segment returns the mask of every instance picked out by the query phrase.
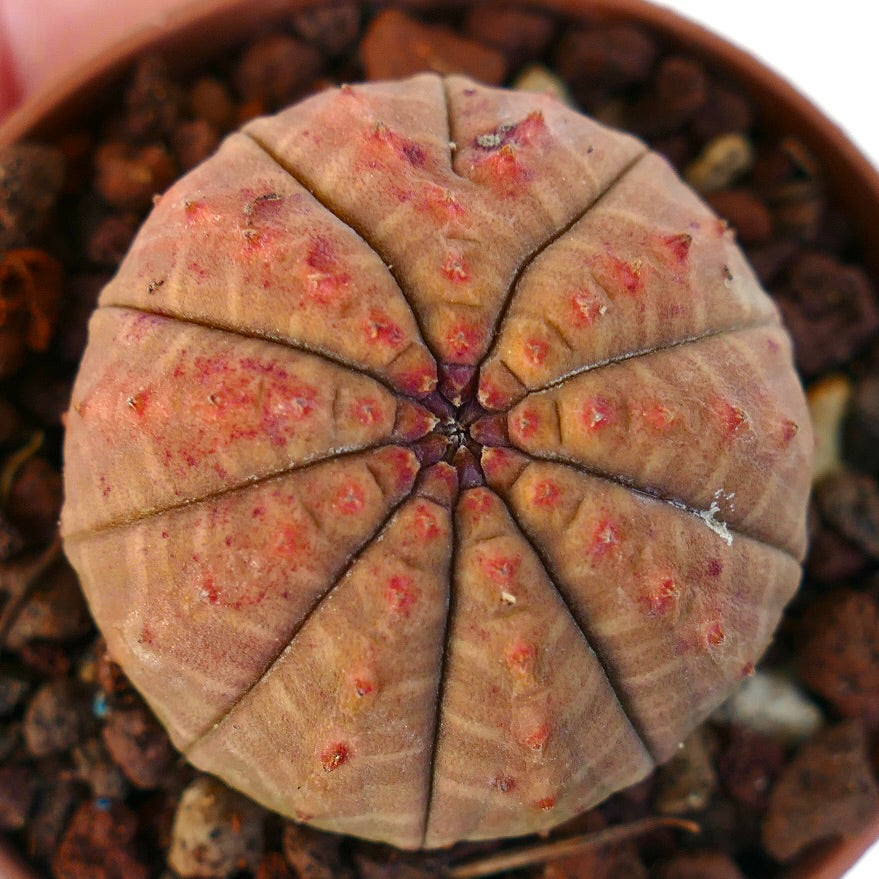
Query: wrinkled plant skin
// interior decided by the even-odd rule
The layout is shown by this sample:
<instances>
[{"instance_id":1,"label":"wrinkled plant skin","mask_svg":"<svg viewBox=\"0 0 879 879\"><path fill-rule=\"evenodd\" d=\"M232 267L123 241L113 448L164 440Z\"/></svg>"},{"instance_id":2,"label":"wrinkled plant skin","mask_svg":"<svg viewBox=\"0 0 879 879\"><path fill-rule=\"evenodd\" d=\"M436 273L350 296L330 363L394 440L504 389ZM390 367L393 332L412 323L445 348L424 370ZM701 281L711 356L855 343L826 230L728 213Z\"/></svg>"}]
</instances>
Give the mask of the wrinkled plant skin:
<instances>
[{"instance_id":1,"label":"wrinkled plant skin","mask_svg":"<svg viewBox=\"0 0 879 879\"><path fill-rule=\"evenodd\" d=\"M63 537L108 645L189 760L278 811L317 826L413 848L548 829L647 774L753 669L800 577L812 436L786 333L727 230L660 158L629 136L604 128L547 97L484 88L463 77L421 77L326 91L277 116L255 120L162 196L99 303L68 416Z\"/></svg>"}]
</instances>

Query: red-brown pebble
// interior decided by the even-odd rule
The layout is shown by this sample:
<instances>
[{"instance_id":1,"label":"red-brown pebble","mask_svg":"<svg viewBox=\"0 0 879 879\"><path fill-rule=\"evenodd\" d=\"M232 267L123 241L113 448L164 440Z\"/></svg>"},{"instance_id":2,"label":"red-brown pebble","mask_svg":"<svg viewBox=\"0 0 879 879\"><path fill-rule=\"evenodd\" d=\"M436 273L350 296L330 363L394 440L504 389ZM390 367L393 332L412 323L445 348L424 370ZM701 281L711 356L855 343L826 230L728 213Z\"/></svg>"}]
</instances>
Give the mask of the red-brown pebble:
<instances>
[{"instance_id":1,"label":"red-brown pebble","mask_svg":"<svg viewBox=\"0 0 879 879\"><path fill-rule=\"evenodd\" d=\"M751 810L764 811L768 803L768 796L771 785L784 762L785 754L784 747L772 738L739 725L732 725L729 730L728 738L717 759L717 768L724 786L735 800Z\"/></svg>"},{"instance_id":2,"label":"red-brown pebble","mask_svg":"<svg viewBox=\"0 0 879 879\"><path fill-rule=\"evenodd\" d=\"M281 852L270 852L263 857L256 871L256 879L296 879L293 873L287 865Z\"/></svg>"},{"instance_id":3,"label":"red-brown pebble","mask_svg":"<svg viewBox=\"0 0 879 879\"><path fill-rule=\"evenodd\" d=\"M37 780L32 766L19 764L0 766L0 830L19 830L24 827L35 799L37 791Z\"/></svg>"},{"instance_id":4,"label":"red-brown pebble","mask_svg":"<svg viewBox=\"0 0 879 879\"><path fill-rule=\"evenodd\" d=\"M709 83L705 69L701 63L691 58L673 55L663 59L657 70L650 89L644 97L632 105L627 114L627 123L632 130L646 137L654 137L671 133L691 120L705 104L708 96Z\"/></svg>"},{"instance_id":5,"label":"red-brown pebble","mask_svg":"<svg viewBox=\"0 0 879 879\"><path fill-rule=\"evenodd\" d=\"M52 678L62 677L70 673L72 664L67 651L59 644L43 642L28 642L19 652L19 657L24 665L41 677Z\"/></svg>"},{"instance_id":6,"label":"red-brown pebble","mask_svg":"<svg viewBox=\"0 0 879 879\"><path fill-rule=\"evenodd\" d=\"M476 4L471 6L464 20L463 30L465 34L478 42L496 48L505 54L511 67L517 67L540 56L549 44L555 30L555 21L547 14L534 10L505 8L501 6L488 4Z\"/></svg>"},{"instance_id":7,"label":"red-brown pebble","mask_svg":"<svg viewBox=\"0 0 879 879\"><path fill-rule=\"evenodd\" d=\"M766 243L773 237L773 222L771 213L764 203L752 193L743 189L727 189L709 194L706 199L715 212L727 221L735 231L738 239L744 245L756 245Z\"/></svg>"},{"instance_id":8,"label":"red-brown pebble","mask_svg":"<svg viewBox=\"0 0 879 879\"><path fill-rule=\"evenodd\" d=\"M711 82L709 86L708 98L692 120L689 130L693 137L700 141L707 142L727 133L747 133L754 124L754 113L750 102L740 93L724 86Z\"/></svg>"},{"instance_id":9,"label":"red-brown pebble","mask_svg":"<svg viewBox=\"0 0 879 879\"><path fill-rule=\"evenodd\" d=\"M36 758L67 750L81 740L88 728L89 709L87 703L87 696L76 682L66 678L61 678L46 683L37 690L30 700L24 715L24 738L29 753Z\"/></svg>"},{"instance_id":10,"label":"red-brown pebble","mask_svg":"<svg viewBox=\"0 0 879 879\"><path fill-rule=\"evenodd\" d=\"M62 291L62 268L59 262L42 250L25 248L5 252L0 259L0 378L6 378L17 372L23 364L27 350L42 352L47 350L52 339L57 321Z\"/></svg>"},{"instance_id":11,"label":"red-brown pebble","mask_svg":"<svg viewBox=\"0 0 879 879\"><path fill-rule=\"evenodd\" d=\"M36 456L28 459L20 466L15 475L6 504L6 513L30 544L47 542L55 532L63 498L61 477L55 468L44 458Z\"/></svg>"},{"instance_id":12,"label":"red-brown pebble","mask_svg":"<svg viewBox=\"0 0 879 879\"><path fill-rule=\"evenodd\" d=\"M810 535L809 553L805 563L809 576L826 585L835 585L850 579L862 571L868 564L870 558L851 542L823 523L819 523L818 527Z\"/></svg>"},{"instance_id":13,"label":"red-brown pebble","mask_svg":"<svg viewBox=\"0 0 879 879\"><path fill-rule=\"evenodd\" d=\"M829 701L841 716L861 718L869 727L879 727L879 604L873 595L849 589L836 589L808 607L802 620L798 667L801 679L811 689Z\"/></svg>"},{"instance_id":14,"label":"red-brown pebble","mask_svg":"<svg viewBox=\"0 0 879 879\"><path fill-rule=\"evenodd\" d=\"M116 709L110 712L107 722L102 731L102 738L109 752L130 782L138 788L155 788L162 782L174 760L175 754L167 735L150 711L144 705L136 705L130 708Z\"/></svg>"},{"instance_id":15,"label":"red-brown pebble","mask_svg":"<svg viewBox=\"0 0 879 879\"><path fill-rule=\"evenodd\" d=\"M105 648L99 651L98 656L96 675L98 684L107 695L113 698L116 703L130 704L135 697L131 684L119 665L113 660Z\"/></svg>"},{"instance_id":16,"label":"red-brown pebble","mask_svg":"<svg viewBox=\"0 0 879 879\"><path fill-rule=\"evenodd\" d=\"M368 79L388 79L408 76L421 71L433 71L441 74L462 73L488 84L499 84L504 78L507 66L506 59L499 51L458 35L446 28L421 24L400 10L389 9L380 13L372 22L361 43L361 56Z\"/></svg>"},{"instance_id":17,"label":"red-brown pebble","mask_svg":"<svg viewBox=\"0 0 879 879\"><path fill-rule=\"evenodd\" d=\"M282 107L303 95L308 85L320 75L323 65L321 55L313 46L289 36L275 34L256 41L247 48L233 71L233 81L238 92L245 101L261 101L268 107Z\"/></svg>"},{"instance_id":18,"label":"red-brown pebble","mask_svg":"<svg viewBox=\"0 0 879 879\"><path fill-rule=\"evenodd\" d=\"M340 852L340 838L320 833L304 826L288 822L283 829L283 850L286 861L293 869L296 875L310 879L334 879L345 875Z\"/></svg>"},{"instance_id":19,"label":"red-brown pebble","mask_svg":"<svg viewBox=\"0 0 879 879\"><path fill-rule=\"evenodd\" d=\"M624 846L606 846L594 851L558 860L545 865L539 874L539 879L582 879L586 877L593 879L648 879L649 873L633 848Z\"/></svg>"},{"instance_id":20,"label":"red-brown pebble","mask_svg":"<svg viewBox=\"0 0 879 879\"><path fill-rule=\"evenodd\" d=\"M60 151L51 147L25 143L0 147L0 252L31 244L44 227L55 205L64 177L64 157Z\"/></svg>"},{"instance_id":21,"label":"red-brown pebble","mask_svg":"<svg viewBox=\"0 0 879 879\"><path fill-rule=\"evenodd\" d=\"M846 362L879 328L879 309L874 288L862 268L842 264L831 256L819 253L804 253L795 260L788 270L786 279L775 291L785 323L794 336L797 364L805 375L811 376Z\"/></svg>"},{"instance_id":22,"label":"red-brown pebble","mask_svg":"<svg viewBox=\"0 0 879 879\"><path fill-rule=\"evenodd\" d=\"M120 769L113 761L100 739L93 737L76 746L71 753L77 776L88 785L94 798L123 799L128 792L128 785Z\"/></svg>"},{"instance_id":23,"label":"red-brown pebble","mask_svg":"<svg viewBox=\"0 0 879 879\"><path fill-rule=\"evenodd\" d=\"M816 503L823 520L859 549L875 559L879 559L879 481L867 474L846 470L828 475L817 484L815 491Z\"/></svg>"},{"instance_id":24,"label":"red-brown pebble","mask_svg":"<svg viewBox=\"0 0 879 879\"><path fill-rule=\"evenodd\" d=\"M855 384L844 429L844 457L858 468L875 476L879 476L879 412L879 371L873 371L865 376Z\"/></svg>"},{"instance_id":25,"label":"red-brown pebble","mask_svg":"<svg viewBox=\"0 0 879 879\"><path fill-rule=\"evenodd\" d=\"M656 872L656 879L744 879L744 875L732 859L725 853L718 851L701 851L699 852L684 852L675 856L659 866Z\"/></svg>"},{"instance_id":26,"label":"red-brown pebble","mask_svg":"<svg viewBox=\"0 0 879 879\"><path fill-rule=\"evenodd\" d=\"M137 148L118 141L110 141L99 147L95 156L95 188L106 203L113 207L124 210L144 211L150 207L153 197L163 191L176 177L177 169L173 158L164 146L155 144Z\"/></svg>"},{"instance_id":27,"label":"red-brown pebble","mask_svg":"<svg viewBox=\"0 0 879 879\"><path fill-rule=\"evenodd\" d=\"M27 851L33 858L50 862L59 844L72 812L82 801L84 797L83 785L78 781L64 777L56 778L51 776L43 780L40 795L37 799L25 829Z\"/></svg>"},{"instance_id":28,"label":"red-brown pebble","mask_svg":"<svg viewBox=\"0 0 879 879\"><path fill-rule=\"evenodd\" d=\"M13 650L20 650L27 642L39 640L66 642L81 637L91 630L92 622L75 574L66 562L60 562L40 577L6 634L6 645Z\"/></svg>"},{"instance_id":29,"label":"red-brown pebble","mask_svg":"<svg viewBox=\"0 0 879 879\"><path fill-rule=\"evenodd\" d=\"M4 514L0 510L0 563L4 562L14 557L23 549L25 544L22 536L19 530L8 520Z\"/></svg>"},{"instance_id":30,"label":"red-brown pebble","mask_svg":"<svg viewBox=\"0 0 879 879\"><path fill-rule=\"evenodd\" d=\"M358 879L435 879L442 874L440 859L421 853L413 854L391 850L387 850L374 857L367 853L357 852L354 857Z\"/></svg>"},{"instance_id":31,"label":"red-brown pebble","mask_svg":"<svg viewBox=\"0 0 879 879\"><path fill-rule=\"evenodd\" d=\"M210 156L216 149L220 141L220 136L215 128L202 118L191 121L185 122L177 126L172 135L172 142L177 162L183 172L189 170Z\"/></svg>"},{"instance_id":32,"label":"red-brown pebble","mask_svg":"<svg viewBox=\"0 0 879 879\"><path fill-rule=\"evenodd\" d=\"M636 26L624 24L588 28L570 28L561 39L555 54L556 67L563 78L569 81L578 97L589 102L596 94L603 97L609 93L642 82L649 76L658 56L658 47L652 36Z\"/></svg>"},{"instance_id":33,"label":"red-brown pebble","mask_svg":"<svg viewBox=\"0 0 879 879\"><path fill-rule=\"evenodd\" d=\"M205 121L218 131L224 133L233 126L235 115L235 105L230 91L225 83L213 77L205 76L200 78L192 85L188 96L189 108L194 116Z\"/></svg>"},{"instance_id":34,"label":"red-brown pebble","mask_svg":"<svg viewBox=\"0 0 879 879\"><path fill-rule=\"evenodd\" d=\"M315 6L304 9L294 14L291 18L292 27L305 42L318 48L330 58L338 57L353 46L359 34L361 17L361 5L353 2L344 2Z\"/></svg>"},{"instance_id":35,"label":"red-brown pebble","mask_svg":"<svg viewBox=\"0 0 879 879\"><path fill-rule=\"evenodd\" d=\"M169 132L176 121L179 112L181 98L179 86L170 76L167 66L163 58L157 55L142 57L135 65L129 83L125 91L124 100L126 111L126 130L131 139L154 138Z\"/></svg>"},{"instance_id":36,"label":"red-brown pebble","mask_svg":"<svg viewBox=\"0 0 879 879\"><path fill-rule=\"evenodd\" d=\"M153 55L143 58L135 67L131 82L125 93L125 128L130 137L135 140L155 139L168 134L176 124L182 106L182 92L179 86L169 75L166 63L161 57Z\"/></svg>"},{"instance_id":37,"label":"red-brown pebble","mask_svg":"<svg viewBox=\"0 0 879 879\"><path fill-rule=\"evenodd\" d=\"M85 252L89 260L97 265L115 268L121 261L128 249L139 226L138 216L132 213L118 214L114 213L103 217L88 234L84 243Z\"/></svg>"},{"instance_id":38,"label":"red-brown pebble","mask_svg":"<svg viewBox=\"0 0 879 879\"><path fill-rule=\"evenodd\" d=\"M81 805L75 813L58 849L52 865L54 879L148 879L149 871L144 863L137 857L134 838L137 831L137 819L134 813L122 803L112 802L105 809L103 803L88 802Z\"/></svg>"},{"instance_id":39,"label":"red-brown pebble","mask_svg":"<svg viewBox=\"0 0 879 879\"><path fill-rule=\"evenodd\" d=\"M849 720L821 731L803 745L792 761L783 769L771 792L769 805L763 824L763 842L768 853L778 861L789 861L809 845L823 839L856 833L865 828L879 812L879 790L873 777L867 754L867 741L863 726L857 722Z\"/></svg>"}]
</instances>

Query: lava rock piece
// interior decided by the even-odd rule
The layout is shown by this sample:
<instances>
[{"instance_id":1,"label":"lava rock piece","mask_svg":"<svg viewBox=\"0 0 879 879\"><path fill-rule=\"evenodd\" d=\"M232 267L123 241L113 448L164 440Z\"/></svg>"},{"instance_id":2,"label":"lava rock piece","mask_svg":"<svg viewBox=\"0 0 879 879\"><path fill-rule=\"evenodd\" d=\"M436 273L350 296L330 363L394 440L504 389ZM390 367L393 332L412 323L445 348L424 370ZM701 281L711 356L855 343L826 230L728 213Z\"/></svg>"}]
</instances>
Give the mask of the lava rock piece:
<instances>
[{"instance_id":1,"label":"lava rock piece","mask_svg":"<svg viewBox=\"0 0 879 879\"><path fill-rule=\"evenodd\" d=\"M60 844L52 864L53 876L57 879L147 879L151 873L136 851L137 816L122 803L99 800L82 804L75 812Z\"/></svg>"},{"instance_id":2,"label":"lava rock piece","mask_svg":"<svg viewBox=\"0 0 879 879\"><path fill-rule=\"evenodd\" d=\"M42 145L23 143L0 148L0 252L22 247L32 243L43 227L55 205L64 179L65 165L63 155L58 149Z\"/></svg>"},{"instance_id":3,"label":"lava rock piece","mask_svg":"<svg viewBox=\"0 0 879 879\"><path fill-rule=\"evenodd\" d=\"M853 466L874 476L879 478L879 399L879 373L871 372L855 384L844 426L844 441L843 445L845 457Z\"/></svg>"},{"instance_id":4,"label":"lava rock piece","mask_svg":"<svg viewBox=\"0 0 879 879\"><path fill-rule=\"evenodd\" d=\"M849 589L836 589L812 604L801 621L801 639L798 655L798 667L800 676L807 686L829 701L841 716L860 718L870 729L879 726L879 605L874 595Z\"/></svg>"},{"instance_id":5,"label":"lava rock piece","mask_svg":"<svg viewBox=\"0 0 879 879\"><path fill-rule=\"evenodd\" d=\"M783 769L771 791L769 806L763 824L763 841L766 849L777 861L788 862L809 845L823 839L856 833L865 828L879 811L879 789L873 776L867 754L867 742L863 725L850 720L821 731L804 745L790 763Z\"/></svg>"},{"instance_id":6,"label":"lava rock piece","mask_svg":"<svg viewBox=\"0 0 879 879\"><path fill-rule=\"evenodd\" d=\"M175 757L175 753L166 734L152 714L142 705L137 704L131 707L111 711L101 734L104 744L129 781L137 787L147 789L157 787L166 776Z\"/></svg>"},{"instance_id":7,"label":"lava rock piece","mask_svg":"<svg viewBox=\"0 0 879 879\"><path fill-rule=\"evenodd\" d=\"M821 480L816 487L815 494L817 505L824 520L845 538L874 559L879 559L879 481L870 475L851 470L844 470L832 474Z\"/></svg>"},{"instance_id":8,"label":"lava rock piece","mask_svg":"<svg viewBox=\"0 0 879 879\"><path fill-rule=\"evenodd\" d=\"M34 757L41 757L68 749L81 740L88 727L88 713L85 695L82 689L76 682L66 678L60 678L46 683L36 690L29 702L24 717L24 735L28 750Z\"/></svg>"},{"instance_id":9,"label":"lava rock piece","mask_svg":"<svg viewBox=\"0 0 879 879\"><path fill-rule=\"evenodd\" d=\"M459 35L444 27L424 25L396 8L380 12L371 23L362 40L360 52L367 77L374 80L408 76L422 71L432 71L442 74L461 73L490 84L498 84L504 79L507 69L507 60L501 52L491 47Z\"/></svg>"},{"instance_id":10,"label":"lava rock piece","mask_svg":"<svg viewBox=\"0 0 879 879\"><path fill-rule=\"evenodd\" d=\"M805 252L792 263L788 270L786 279L775 290L783 317L794 338L797 365L806 376L812 376L846 362L879 330L879 306L874 288L862 269L842 264L831 256L815 252Z\"/></svg>"}]
</instances>

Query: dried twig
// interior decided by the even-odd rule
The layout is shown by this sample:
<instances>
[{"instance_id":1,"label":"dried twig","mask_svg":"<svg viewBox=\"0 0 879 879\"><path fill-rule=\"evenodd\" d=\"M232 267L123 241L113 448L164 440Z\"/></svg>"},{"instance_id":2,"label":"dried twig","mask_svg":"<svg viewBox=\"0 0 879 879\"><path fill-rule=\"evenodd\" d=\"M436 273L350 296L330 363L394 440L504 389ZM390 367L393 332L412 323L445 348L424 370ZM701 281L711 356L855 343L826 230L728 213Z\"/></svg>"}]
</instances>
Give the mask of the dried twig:
<instances>
[{"instance_id":1,"label":"dried twig","mask_svg":"<svg viewBox=\"0 0 879 879\"><path fill-rule=\"evenodd\" d=\"M563 839L490 855L447 868L443 875L449 879L476 879L495 875L500 872L552 861L593 849L628 840L658 829L679 829L695 834L700 832L700 826L692 821L668 817L651 817L584 835Z\"/></svg>"}]
</instances>

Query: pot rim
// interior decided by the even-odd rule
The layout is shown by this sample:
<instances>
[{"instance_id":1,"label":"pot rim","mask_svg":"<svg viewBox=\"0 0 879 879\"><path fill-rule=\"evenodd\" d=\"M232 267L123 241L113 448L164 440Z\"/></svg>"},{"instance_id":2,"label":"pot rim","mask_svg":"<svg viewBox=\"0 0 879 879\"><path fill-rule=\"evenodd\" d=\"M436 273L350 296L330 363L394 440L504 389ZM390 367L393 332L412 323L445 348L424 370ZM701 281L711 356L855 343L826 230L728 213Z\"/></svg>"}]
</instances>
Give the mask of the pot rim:
<instances>
[{"instance_id":1,"label":"pot rim","mask_svg":"<svg viewBox=\"0 0 879 879\"><path fill-rule=\"evenodd\" d=\"M521 0L517 5L547 10L581 20L610 20L638 22L705 61L744 89L764 116L772 119L772 127L803 139L825 167L830 184L864 243L864 259L875 279L879 280L879 196L879 173L841 128L790 82L747 51L705 27L668 8L643 0ZM263 26L303 8L333 2L329 0L191 0L181 8L160 14L127 36L63 71L54 82L46 82L0 122L0 148L28 138L38 139L50 136L94 104L94 96L118 82L138 55L156 51L172 56L184 53L189 68ZM879 837L879 817L861 834L825 845L784 875L789 879L839 879ZM11 851L0 834L0 879L35 879L34 874ZM213 36L208 49L192 52L192 44L203 31ZM463 0L445 0L446 5L462 5Z\"/></svg>"}]
</instances>

